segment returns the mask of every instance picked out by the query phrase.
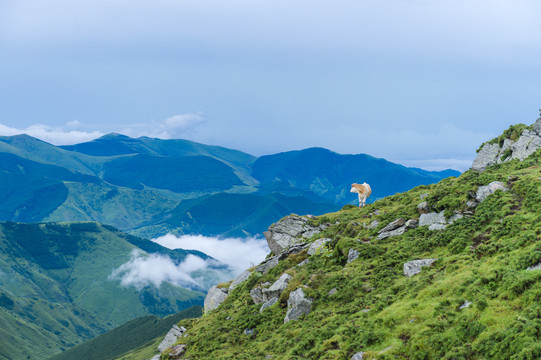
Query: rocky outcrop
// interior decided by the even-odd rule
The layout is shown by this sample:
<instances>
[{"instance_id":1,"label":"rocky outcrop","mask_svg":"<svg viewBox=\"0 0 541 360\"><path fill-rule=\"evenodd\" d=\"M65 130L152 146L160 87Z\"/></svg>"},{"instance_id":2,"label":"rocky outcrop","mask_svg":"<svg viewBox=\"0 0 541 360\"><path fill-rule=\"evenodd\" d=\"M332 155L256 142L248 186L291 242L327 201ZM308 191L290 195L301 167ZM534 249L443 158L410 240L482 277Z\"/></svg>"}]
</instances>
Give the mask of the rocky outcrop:
<instances>
[{"instance_id":1,"label":"rocky outcrop","mask_svg":"<svg viewBox=\"0 0 541 360\"><path fill-rule=\"evenodd\" d=\"M429 230L443 230L449 225L464 217L460 212L456 212L451 216L447 220L444 215L444 210L439 213L434 212L425 214L421 214L419 221L419 226L428 226Z\"/></svg>"},{"instance_id":2,"label":"rocky outcrop","mask_svg":"<svg viewBox=\"0 0 541 360\"><path fill-rule=\"evenodd\" d=\"M274 224L269 227L268 231L264 232L265 237L269 247L274 254L278 254L295 244L301 242L305 239L309 238L323 230L328 226L326 225L313 226L308 224L309 218L296 215L291 215L284 218L277 223Z\"/></svg>"},{"instance_id":3,"label":"rocky outcrop","mask_svg":"<svg viewBox=\"0 0 541 360\"><path fill-rule=\"evenodd\" d=\"M527 268L526 270L530 271L537 270L541 270L541 262L538 263L538 264Z\"/></svg>"},{"instance_id":4,"label":"rocky outcrop","mask_svg":"<svg viewBox=\"0 0 541 360\"><path fill-rule=\"evenodd\" d=\"M274 256L265 260L257 266L256 265L255 270L256 272L267 273L267 271L278 265L279 261L279 260L278 256Z\"/></svg>"},{"instance_id":5,"label":"rocky outcrop","mask_svg":"<svg viewBox=\"0 0 541 360\"><path fill-rule=\"evenodd\" d=\"M256 287L250 291L250 295L255 304L257 304L264 303L265 301L263 297L262 288L263 287L259 286L257 287Z\"/></svg>"},{"instance_id":6,"label":"rocky outcrop","mask_svg":"<svg viewBox=\"0 0 541 360\"><path fill-rule=\"evenodd\" d=\"M288 310L284 319L284 324L292 320L297 320L301 315L307 314L311 311L311 307L312 301L306 298L303 290L300 288L292 292L291 291L288 301Z\"/></svg>"},{"instance_id":7,"label":"rocky outcrop","mask_svg":"<svg viewBox=\"0 0 541 360\"><path fill-rule=\"evenodd\" d=\"M405 276L410 277L421 272L422 267L430 266L438 259L423 259L419 260L416 260L410 261L404 264L403 268L403 272Z\"/></svg>"},{"instance_id":8,"label":"rocky outcrop","mask_svg":"<svg viewBox=\"0 0 541 360\"><path fill-rule=\"evenodd\" d=\"M363 360L364 356L364 352L359 352L355 354L351 357L351 360Z\"/></svg>"},{"instance_id":9,"label":"rocky outcrop","mask_svg":"<svg viewBox=\"0 0 541 360\"><path fill-rule=\"evenodd\" d=\"M427 201L422 201L417 207L417 211L418 209L419 214L425 214L429 213L429 206Z\"/></svg>"},{"instance_id":10,"label":"rocky outcrop","mask_svg":"<svg viewBox=\"0 0 541 360\"><path fill-rule=\"evenodd\" d=\"M164 339L160 344L157 349L161 352L165 351L166 349L170 347L177 342L178 338L182 336L186 330L186 328L182 327L178 327L177 325L173 325L173 326L170 330L166 335Z\"/></svg>"},{"instance_id":11,"label":"rocky outcrop","mask_svg":"<svg viewBox=\"0 0 541 360\"><path fill-rule=\"evenodd\" d=\"M173 347L171 352L167 355L170 355L168 356L174 359L175 358L183 354L186 350L186 346L185 344L181 344Z\"/></svg>"},{"instance_id":12,"label":"rocky outcrop","mask_svg":"<svg viewBox=\"0 0 541 360\"><path fill-rule=\"evenodd\" d=\"M378 231L377 239L379 240L387 238L404 234L407 230L415 228L418 226L417 220L412 219L407 221L403 218L399 218Z\"/></svg>"},{"instance_id":13,"label":"rocky outcrop","mask_svg":"<svg viewBox=\"0 0 541 360\"><path fill-rule=\"evenodd\" d=\"M210 288L204 301L204 312L207 313L215 309L224 302L228 294L226 290L216 287L218 286L214 286Z\"/></svg>"},{"instance_id":14,"label":"rocky outcrop","mask_svg":"<svg viewBox=\"0 0 541 360\"><path fill-rule=\"evenodd\" d=\"M540 117L533 126L533 130L525 129L517 140L513 141L506 138L501 147L498 143L486 143L479 151L472 165L472 169L479 172L483 171L489 166L516 159L522 161L532 154L538 149L541 148L541 119Z\"/></svg>"},{"instance_id":15,"label":"rocky outcrop","mask_svg":"<svg viewBox=\"0 0 541 360\"><path fill-rule=\"evenodd\" d=\"M497 191L497 190L508 191L508 189L503 182L499 181L495 181L485 186L480 186L477 191L476 194L476 198L477 202L481 202L483 201L490 195Z\"/></svg>"}]
</instances>

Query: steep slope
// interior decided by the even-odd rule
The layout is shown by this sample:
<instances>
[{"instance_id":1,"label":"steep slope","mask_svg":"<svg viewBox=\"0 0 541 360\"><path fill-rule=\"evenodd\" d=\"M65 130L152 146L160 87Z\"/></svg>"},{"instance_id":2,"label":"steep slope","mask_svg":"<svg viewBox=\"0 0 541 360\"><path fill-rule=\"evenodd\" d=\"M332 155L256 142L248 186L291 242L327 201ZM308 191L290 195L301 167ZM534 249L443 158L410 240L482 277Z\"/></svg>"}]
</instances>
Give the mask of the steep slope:
<instances>
[{"instance_id":1,"label":"steep slope","mask_svg":"<svg viewBox=\"0 0 541 360\"><path fill-rule=\"evenodd\" d=\"M371 200L408 190L417 185L434 183L448 176L457 176L461 173L456 171L432 172L414 168L410 168L364 154L354 155L341 155L322 148L310 148L299 151L293 151L259 157L253 165L253 176L262 183L262 188L278 183L286 184L305 191L311 191L335 203L347 202L349 189L352 182L375 184Z\"/></svg>"},{"instance_id":2,"label":"steep slope","mask_svg":"<svg viewBox=\"0 0 541 360\"><path fill-rule=\"evenodd\" d=\"M201 304L203 297L201 292L187 289L168 283L162 283L159 287L149 284L139 287L122 286L119 279L111 278L112 271L132 259L134 250L141 255L156 254L170 258L172 262L179 263L190 253L206 258L202 253L180 250L169 250L149 241L122 233L113 228L105 227L95 223L72 223L22 224L6 222L0 224L0 322L0 356L9 359L36 359L50 356L134 318L149 314L162 316L174 313L193 305Z\"/></svg>"},{"instance_id":3,"label":"steep slope","mask_svg":"<svg viewBox=\"0 0 541 360\"><path fill-rule=\"evenodd\" d=\"M206 315L200 319L180 322L187 330L188 336L178 341L186 347L180 358L199 359L269 359L540 359L541 353L541 144L521 161L517 156L523 151L522 136L530 136L533 128L541 140L541 118L534 127L523 127L530 132L519 133L512 141L512 152L498 163L443 180L436 184L419 186L409 191L384 198L360 209L348 206L341 211L316 218L291 216L270 227L266 235L270 247L280 254L251 269L235 281L235 287L228 283L212 288L205 301ZM162 359L174 358L168 350L162 354ZM535 140L524 144L529 149ZM135 354L133 360L141 359Z\"/></svg>"}]
</instances>

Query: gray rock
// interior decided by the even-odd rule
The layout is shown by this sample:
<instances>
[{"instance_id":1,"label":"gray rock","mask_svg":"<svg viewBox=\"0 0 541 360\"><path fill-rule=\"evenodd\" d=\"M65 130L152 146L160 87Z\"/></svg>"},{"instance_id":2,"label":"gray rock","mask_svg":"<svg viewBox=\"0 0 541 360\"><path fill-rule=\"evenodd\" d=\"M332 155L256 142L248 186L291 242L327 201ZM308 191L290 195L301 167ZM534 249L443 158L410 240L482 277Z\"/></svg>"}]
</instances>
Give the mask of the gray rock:
<instances>
[{"instance_id":1,"label":"gray rock","mask_svg":"<svg viewBox=\"0 0 541 360\"><path fill-rule=\"evenodd\" d=\"M404 264L403 271L404 275L408 277L410 277L421 272L421 267L431 266L433 262L434 262L438 259L423 259L419 260L416 260L410 261Z\"/></svg>"},{"instance_id":2,"label":"gray rock","mask_svg":"<svg viewBox=\"0 0 541 360\"><path fill-rule=\"evenodd\" d=\"M288 301L288 310L284 319L284 324L292 320L297 320L301 315L307 314L311 311L311 307L312 301L306 298L302 288L300 288L292 292L291 291Z\"/></svg>"},{"instance_id":3,"label":"gray rock","mask_svg":"<svg viewBox=\"0 0 541 360\"><path fill-rule=\"evenodd\" d=\"M451 224L460 219L464 217L461 213L457 212L456 212L446 221L450 224Z\"/></svg>"},{"instance_id":4,"label":"gray rock","mask_svg":"<svg viewBox=\"0 0 541 360\"><path fill-rule=\"evenodd\" d=\"M298 264L297 265L298 267L303 266L311 262L310 261L309 259L308 259L306 259L302 261Z\"/></svg>"},{"instance_id":5,"label":"gray rock","mask_svg":"<svg viewBox=\"0 0 541 360\"><path fill-rule=\"evenodd\" d=\"M236 288L239 285L245 281L250 277L251 273L251 272L247 270L237 276L230 285L228 290L229 292Z\"/></svg>"},{"instance_id":6,"label":"gray rock","mask_svg":"<svg viewBox=\"0 0 541 360\"><path fill-rule=\"evenodd\" d=\"M261 313L267 308L275 304L279 299L278 297L273 297L262 305L260 309L260 313Z\"/></svg>"},{"instance_id":7,"label":"gray rock","mask_svg":"<svg viewBox=\"0 0 541 360\"><path fill-rule=\"evenodd\" d=\"M364 356L364 352L359 352L355 354L351 357L351 360L363 360Z\"/></svg>"},{"instance_id":8,"label":"gray rock","mask_svg":"<svg viewBox=\"0 0 541 360\"><path fill-rule=\"evenodd\" d=\"M252 329L248 329L248 328L244 330L244 335L250 336L254 334L254 330Z\"/></svg>"},{"instance_id":9,"label":"gray rock","mask_svg":"<svg viewBox=\"0 0 541 360\"><path fill-rule=\"evenodd\" d=\"M227 292L221 289L216 286L210 288L204 301L204 312L207 313L215 309L224 302L227 297Z\"/></svg>"},{"instance_id":10,"label":"gray rock","mask_svg":"<svg viewBox=\"0 0 541 360\"><path fill-rule=\"evenodd\" d=\"M258 272L262 273L266 273L271 269L278 265L279 261L279 260L278 256L274 256L265 260L257 266L256 265L255 271Z\"/></svg>"},{"instance_id":11,"label":"gray rock","mask_svg":"<svg viewBox=\"0 0 541 360\"><path fill-rule=\"evenodd\" d=\"M296 244L295 244L281 252L278 256L278 260L282 260L288 257L289 255L301 252L303 250L309 247L310 245L304 242Z\"/></svg>"},{"instance_id":12,"label":"gray rock","mask_svg":"<svg viewBox=\"0 0 541 360\"><path fill-rule=\"evenodd\" d=\"M473 162L472 166L472 170L480 172L484 171L487 167L496 163L497 161L500 150L499 144L491 144L487 143L481 148Z\"/></svg>"},{"instance_id":13,"label":"gray rock","mask_svg":"<svg viewBox=\"0 0 541 360\"><path fill-rule=\"evenodd\" d=\"M537 134L537 135L541 136L541 118L538 118L536 122L533 125L533 129Z\"/></svg>"},{"instance_id":14,"label":"gray rock","mask_svg":"<svg viewBox=\"0 0 541 360\"><path fill-rule=\"evenodd\" d=\"M479 204L474 200L469 200L466 202L466 206L469 208L474 208Z\"/></svg>"},{"instance_id":15,"label":"gray rock","mask_svg":"<svg viewBox=\"0 0 541 360\"><path fill-rule=\"evenodd\" d=\"M161 352L165 351L165 350L173 345L178 339L178 338L182 336L186 330L184 327L178 327L177 325L173 325L173 326L166 335L164 339L160 344L157 349Z\"/></svg>"},{"instance_id":16,"label":"gray rock","mask_svg":"<svg viewBox=\"0 0 541 360\"><path fill-rule=\"evenodd\" d=\"M414 219L410 219L405 223L405 227L408 229L413 229L418 227L419 226L419 222L418 221Z\"/></svg>"},{"instance_id":17,"label":"gray rock","mask_svg":"<svg viewBox=\"0 0 541 360\"><path fill-rule=\"evenodd\" d=\"M538 264L527 268L526 270L530 271L537 270L541 270L541 262L538 263Z\"/></svg>"},{"instance_id":18,"label":"gray rock","mask_svg":"<svg viewBox=\"0 0 541 360\"><path fill-rule=\"evenodd\" d=\"M432 231L441 230L443 230L448 226L444 224L433 224L429 226L428 229Z\"/></svg>"},{"instance_id":19,"label":"gray rock","mask_svg":"<svg viewBox=\"0 0 541 360\"><path fill-rule=\"evenodd\" d=\"M391 231L385 232L380 233L377 237L378 240L381 240L390 237L401 235L406 232L408 228L407 229L406 225L402 225L404 226L398 228Z\"/></svg>"},{"instance_id":20,"label":"gray rock","mask_svg":"<svg viewBox=\"0 0 541 360\"><path fill-rule=\"evenodd\" d=\"M371 309L362 309L361 312L365 313L370 312Z\"/></svg>"},{"instance_id":21,"label":"gray rock","mask_svg":"<svg viewBox=\"0 0 541 360\"><path fill-rule=\"evenodd\" d=\"M444 211L439 212L441 213L436 213L434 212L426 214L421 214L419 221L419 226L429 226L435 224L447 225L447 222L444 215Z\"/></svg>"},{"instance_id":22,"label":"gray rock","mask_svg":"<svg viewBox=\"0 0 541 360\"><path fill-rule=\"evenodd\" d=\"M283 273L280 278L267 289L262 289L263 297L263 299L265 302L269 300L274 297L279 297L281 292L287 288L289 281L292 277L288 273Z\"/></svg>"},{"instance_id":23,"label":"gray rock","mask_svg":"<svg viewBox=\"0 0 541 360\"><path fill-rule=\"evenodd\" d=\"M373 220L368 227L368 229L374 229L381 223L377 220Z\"/></svg>"},{"instance_id":24,"label":"gray rock","mask_svg":"<svg viewBox=\"0 0 541 360\"><path fill-rule=\"evenodd\" d=\"M154 355L150 360L160 360L161 358L161 354L156 354L158 355Z\"/></svg>"},{"instance_id":25,"label":"gray rock","mask_svg":"<svg viewBox=\"0 0 541 360\"><path fill-rule=\"evenodd\" d=\"M347 264L357 259L359 255L359 251L358 251L354 249L349 249L348 256Z\"/></svg>"},{"instance_id":26,"label":"gray rock","mask_svg":"<svg viewBox=\"0 0 541 360\"><path fill-rule=\"evenodd\" d=\"M419 214L425 214L429 213L429 208L428 203L427 201L423 201L425 202L421 202L417 207L417 211L418 209Z\"/></svg>"},{"instance_id":27,"label":"gray rock","mask_svg":"<svg viewBox=\"0 0 541 360\"><path fill-rule=\"evenodd\" d=\"M323 250L324 250L324 245L329 242L333 240L329 238L321 238L323 239L318 239L311 244L308 249L308 252L307 252L309 256L316 254L318 251Z\"/></svg>"},{"instance_id":28,"label":"gray rock","mask_svg":"<svg viewBox=\"0 0 541 360\"><path fill-rule=\"evenodd\" d=\"M465 300L465 303L458 308L461 309L468 308L472 303L467 300Z\"/></svg>"},{"instance_id":29,"label":"gray rock","mask_svg":"<svg viewBox=\"0 0 541 360\"><path fill-rule=\"evenodd\" d=\"M406 222L407 221L403 218L399 218L399 219L393 221L386 226L380 230L379 229L378 233L389 232L403 226Z\"/></svg>"},{"instance_id":30,"label":"gray rock","mask_svg":"<svg viewBox=\"0 0 541 360\"><path fill-rule=\"evenodd\" d=\"M250 295L255 304L258 304L266 302L264 300L262 289L259 285L258 287L256 287L250 291Z\"/></svg>"},{"instance_id":31,"label":"gray rock","mask_svg":"<svg viewBox=\"0 0 541 360\"><path fill-rule=\"evenodd\" d=\"M524 130L522 134L518 140L511 145L512 154L508 160L517 159L521 161L525 159L532 154L541 147L541 137L534 131Z\"/></svg>"},{"instance_id":32,"label":"gray rock","mask_svg":"<svg viewBox=\"0 0 541 360\"><path fill-rule=\"evenodd\" d=\"M476 199L479 203L480 202L484 201L488 196L492 194L498 190L507 191L508 189L503 182L499 181L494 181L489 184L485 186L480 186L477 191L476 194Z\"/></svg>"},{"instance_id":33,"label":"gray rock","mask_svg":"<svg viewBox=\"0 0 541 360\"><path fill-rule=\"evenodd\" d=\"M427 197L428 197L429 193L425 193L420 195L420 199L423 200Z\"/></svg>"},{"instance_id":34,"label":"gray rock","mask_svg":"<svg viewBox=\"0 0 541 360\"><path fill-rule=\"evenodd\" d=\"M336 292L337 294L337 290L338 289L335 288L331 289L328 293L329 296L331 296L335 294Z\"/></svg>"},{"instance_id":35,"label":"gray rock","mask_svg":"<svg viewBox=\"0 0 541 360\"><path fill-rule=\"evenodd\" d=\"M309 238L318 233L327 227L327 225L322 225L315 227L308 224L309 220L308 218L295 215L291 215L284 218L277 223L274 224L269 227L268 231L264 232L268 245L271 250L274 254L278 254L295 244L302 241L303 238Z\"/></svg>"},{"instance_id":36,"label":"gray rock","mask_svg":"<svg viewBox=\"0 0 541 360\"><path fill-rule=\"evenodd\" d=\"M175 357L179 356L183 353L184 353L186 349L186 345L185 344L181 344L173 347L171 352L169 354L170 357Z\"/></svg>"}]
</instances>

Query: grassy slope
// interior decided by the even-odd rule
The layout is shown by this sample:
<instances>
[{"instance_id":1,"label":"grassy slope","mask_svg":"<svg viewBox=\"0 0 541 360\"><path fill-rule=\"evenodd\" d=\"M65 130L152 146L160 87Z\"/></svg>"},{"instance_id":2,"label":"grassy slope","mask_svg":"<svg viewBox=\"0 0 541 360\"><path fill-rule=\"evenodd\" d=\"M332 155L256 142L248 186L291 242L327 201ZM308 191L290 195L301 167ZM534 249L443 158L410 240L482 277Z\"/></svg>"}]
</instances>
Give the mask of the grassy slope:
<instances>
[{"instance_id":1,"label":"grassy slope","mask_svg":"<svg viewBox=\"0 0 541 360\"><path fill-rule=\"evenodd\" d=\"M137 248L134 244L153 252L159 252L179 261L189 252L153 249L156 245L149 241L128 236L110 228L93 223L49 224L32 224L0 223L0 319L3 324L0 328L0 353L7 353L6 358L14 359L47 357L117 326L131 319L149 314L165 315L177 312L192 305L200 304L203 297L202 293L171 286L163 285L158 288L148 286L139 292L133 288L120 287L118 280L110 281L109 276L113 270L129 260L131 251Z\"/></svg>"},{"instance_id":2,"label":"grassy slope","mask_svg":"<svg viewBox=\"0 0 541 360\"><path fill-rule=\"evenodd\" d=\"M312 256L308 265L293 267L307 256L305 252L287 258L266 275L254 273L247 282L235 289L220 308L198 320L181 322L188 330L186 357L192 359L264 359L267 354L280 359L350 359L353 354L363 350L367 359L541 359L541 271L526 271L527 267L541 262L541 150L534 155L523 162L514 161L492 167L481 174L469 171L457 178L449 178L431 186L420 186L407 192L386 198L360 209L350 209L320 217L316 221L334 224L318 236L334 239L328 246L329 252ZM503 181L511 188L508 192L497 191L477 207L472 215L457 221L442 231L430 231L423 226L400 236L376 241L377 231L397 217L418 218L417 205L421 202L420 195L428 192L427 200L433 209L451 214L454 210L465 211L468 192L496 180ZM275 281L285 271L294 277L277 304L260 314L260 305L254 305L248 293L256 284ZM305 284L305 293L314 300L311 313L300 320L283 324L289 292ZM402 275L404 262L424 258L438 258L437 262L411 278ZM347 253L352 248L360 252L359 259L347 264ZM373 230L362 227L375 219L381 224ZM256 334L250 337L243 334L245 329L254 329ZM473 304L468 308L458 309L467 300ZM338 290L334 295L327 294L334 288Z\"/></svg>"},{"instance_id":3,"label":"grassy slope","mask_svg":"<svg viewBox=\"0 0 541 360\"><path fill-rule=\"evenodd\" d=\"M135 319L95 338L77 346L51 358L50 360L105 360L112 359L118 356L152 342L157 338L162 337L170 330L173 325L177 323L182 319L200 317L203 309L199 306L195 306L178 313L160 319L151 315Z\"/></svg>"}]
</instances>

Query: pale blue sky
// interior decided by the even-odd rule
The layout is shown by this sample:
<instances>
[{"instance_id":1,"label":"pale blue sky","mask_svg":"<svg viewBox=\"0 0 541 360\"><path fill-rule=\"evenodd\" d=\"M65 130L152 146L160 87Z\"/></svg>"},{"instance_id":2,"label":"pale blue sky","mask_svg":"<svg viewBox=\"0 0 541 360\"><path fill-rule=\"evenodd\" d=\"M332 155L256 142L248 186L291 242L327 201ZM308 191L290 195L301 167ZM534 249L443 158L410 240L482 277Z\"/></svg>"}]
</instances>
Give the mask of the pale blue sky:
<instances>
[{"instance_id":1,"label":"pale blue sky","mask_svg":"<svg viewBox=\"0 0 541 360\"><path fill-rule=\"evenodd\" d=\"M181 138L235 148L257 156L318 145L342 153L365 153L409 165L432 169L452 167L464 170L470 165L478 145L516 122L534 123L541 105L541 2L533 0L410 0L229 0L33 0L0 0L0 134L7 135L24 132L56 144L78 143L111 132L167 138Z\"/></svg>"}]
</instances>

